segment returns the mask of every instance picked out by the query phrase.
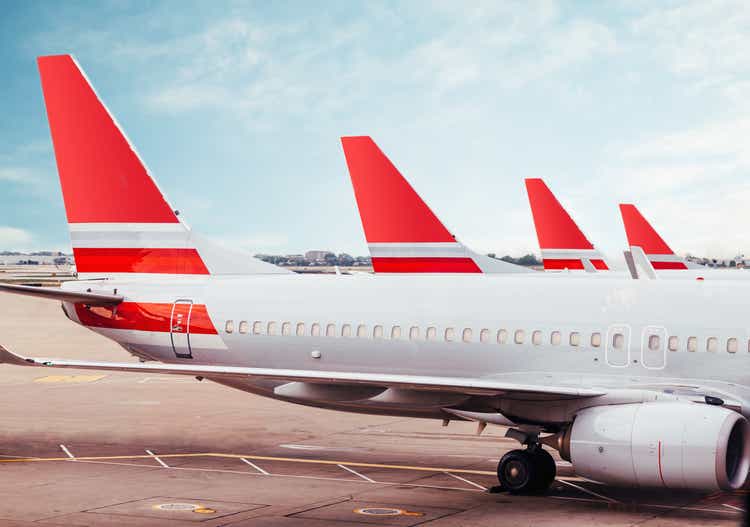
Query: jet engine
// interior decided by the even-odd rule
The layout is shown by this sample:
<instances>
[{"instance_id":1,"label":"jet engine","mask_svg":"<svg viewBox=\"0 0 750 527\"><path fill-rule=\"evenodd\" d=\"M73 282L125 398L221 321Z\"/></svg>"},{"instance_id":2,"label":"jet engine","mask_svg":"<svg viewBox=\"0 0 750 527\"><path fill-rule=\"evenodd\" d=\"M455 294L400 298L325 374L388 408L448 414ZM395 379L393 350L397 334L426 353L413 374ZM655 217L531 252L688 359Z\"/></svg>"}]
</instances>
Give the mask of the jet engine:
<instances>
[{"instance_id":1,"label":"jet engine","mask_svg":"<svg viewBox=\"0 0 750 527\"><path fill-rule=\"evenodd\" d=\"M578 413L570 429L561 438L560 450L564 457L569 457L577 474L587 478L609 484L636 487L657 487L691 489L716 489L731 490L740 488L746 480L750 466L750 427L746 418L736 412L717 406L683 402L655 402L594 407L585 409Z\"/></svg>"}]
</instances>

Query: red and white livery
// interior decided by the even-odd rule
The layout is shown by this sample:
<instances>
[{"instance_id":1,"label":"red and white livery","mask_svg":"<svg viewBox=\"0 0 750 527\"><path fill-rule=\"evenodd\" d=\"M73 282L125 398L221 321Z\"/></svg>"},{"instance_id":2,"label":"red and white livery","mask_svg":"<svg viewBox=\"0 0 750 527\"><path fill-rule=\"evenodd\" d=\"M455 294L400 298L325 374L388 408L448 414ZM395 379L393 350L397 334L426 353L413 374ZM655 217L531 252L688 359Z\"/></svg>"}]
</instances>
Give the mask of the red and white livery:
<instances>
[{"instance_id":1,"label":"red and white livery","mask_svg":"<svg viewBox=\"0 0 750 527\"><path fill-rule=\"evenodd\" d=\"M239 258L198 241L164 197L70 56L40 58L43 86L77 262L88 279L66 282L58 289L0 284L0 291L58 300L70 319L120 344L143 363L22 357L0 346L0 362L25 367L83 369L183 375L294 403L351 412L499 424L513 428L506 434L526 447L507 452L498 463L497 476L505 491L542 493L555 480L556 462L543 445L559 450L578 475L603 483L663 489L738 490L750 472L750 360L746 314L749 308L750 284L720 280L631 280L612 273L600 276L498 273L481 277L483 261L462 247L423 204L424 223L415 223L399 212L422 202L368 138L346 138L344 144L360 207L369 212L378 201L392 204L394 221L374 225L362 214L369 241L393 251L376 255L377 267L402 271L436 269L433 274L305 275L286 273L246 256ZM594 267L598 257L587 252L575 257L581 268ZM388 176L382 189L370 175L379 170ZM546 249L564 248L554 236ZM593 249L579 242L573 249Z\"/></svg>"},{"instance_id":2,"label":"red and white livery","mask_svg":"<svg viewBox=\"0 0 750 527\"><path fill-rule=\"evenodd\" d=\"M462 244L443 224L371 138L367 136L342 137L342 143L362 223L372 260L373 269L377 273L504 273L529 272L525 268L476 253Z\"/></svg>"},{"instance_id":3,"label":"red and white livery","mask_svg":"<svg viewBox=\"0 0 750 527\"><path fill-rule=\"evenodd\" d=\"M619 206L629 246L641 247L652 266L656 271L673 270L685 270L691 268L701 268L701 266L693 265L675 253L633 204L620 204Z\"/></svg>"},{"instance_id":4,"label":"red and white livery","mask_svg":"<svg viewBox=\"0 0 750 527\"><path fill-rule=\"evenodd\" d=\"M195 275L258 273L286 273L282 269L259 260L232 253L196 236L179 217L179 213L167 201L117 122L110 114L73 58L64 55L40 57L38 63L46 107L67 216L76 267L80 278L91 278L139 274Z\"/></svg>"},{"instance_id":5,"label":"red and white livery","mask_svg":"<svg viewBox=\"0 0 750 527\"><path fill-rule=\"evenodd\" d=\"M527 178L525 182L530 205L545 270L583 270L588 272L607 271L611 268L602 253L590 242L572 218L559 202L542 179L534 178Z\"/></svg>"}]
</instances>

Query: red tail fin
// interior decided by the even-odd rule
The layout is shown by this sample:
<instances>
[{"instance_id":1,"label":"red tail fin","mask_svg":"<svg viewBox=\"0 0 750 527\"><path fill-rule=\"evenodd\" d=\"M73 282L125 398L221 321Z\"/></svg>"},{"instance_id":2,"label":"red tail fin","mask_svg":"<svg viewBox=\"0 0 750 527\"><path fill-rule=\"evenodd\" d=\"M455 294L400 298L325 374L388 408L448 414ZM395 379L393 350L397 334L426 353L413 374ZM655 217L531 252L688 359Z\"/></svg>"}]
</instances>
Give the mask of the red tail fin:
<instances>
[{"instance_id":1,"label":"red tail fin","mask_svg":"<svg viewBox=\"0 0 750 527\"><path fill-rule=\"evenodd\" d=\"M542 254L545 270L576 269L587 269L589 263L595 270L608 270L609 268L602 255L594 247L553 194L542 179L531 178L525 180L526 187L539 244Z\"/></svg>"},{"instance_id":2,"label":"red tail fin","mask_svg":"<svg viewBox=\"0 0 750 527\"><path fill-rule=\"evenodd\" d=\"M689 267L681 257L676 255L673 251L633 204L619 204L620 209L629 245L641 247L654 268L658 270L683 270Z\"/></svg>"},{"instance_id":3,"label":"red tail fin","mask_svg":"<svg viewBox=\"0 0 750 527\"><path fill-rule=\"evenodd\" d=\"M38 62L51 133L69 223L178 223L177 218L150 176L133 148L106 109L71 56L70 55L39 57ZM122 199L136 195L139 199Z\"/></svg>"},{"instance_id":4,"label":"red tail fin","mask_svg":"<svg viewBox=\"0 0 750 527\"><path fill-rule=\"evenodd\" d=\"M414 273L451 273L516 272L525 269L478 255L460 244L442 223L370 137L342 137L342 143L365 234L369 247L375 272Z\"/></svg>"},{"instance_id":5,"label":"red tail fin","mask_svg":"<svg viewBox=\"0 0 750 527\"><path fill-rule=\"evenodd\" d=\"M80 275L88 277L127 273L204 274L234 269L248 272L267 265L259 261L257 266L225 264L231 258L219 256L222 251L206 248L202 257L198 252L197 243L189 229L178 218L117 123L100 100L75 60L69 55L38 57L38 64L77 269ZM206 257L214 260L210 266L205 262Z\"/></svg>"}]
</instances>

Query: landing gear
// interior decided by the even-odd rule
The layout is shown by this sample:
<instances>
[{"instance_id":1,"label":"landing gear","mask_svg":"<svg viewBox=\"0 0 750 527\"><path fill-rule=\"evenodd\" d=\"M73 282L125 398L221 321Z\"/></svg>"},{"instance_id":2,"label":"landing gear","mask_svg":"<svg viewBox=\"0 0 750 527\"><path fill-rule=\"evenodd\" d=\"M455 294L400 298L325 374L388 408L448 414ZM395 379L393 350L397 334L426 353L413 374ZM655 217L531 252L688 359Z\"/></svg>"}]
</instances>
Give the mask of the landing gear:
<instances>
[{"instance_id":1,"label":"landing gear","mask_svg":"<svg viewBox=\"0 0 750 527\"><path fill-rule=\"evenodd\" d=\"M507 453L500 460L497 470L498 479L503 489L516 494L527 494L543 492L549 487L554 480L556 473L556 465L552 456L539 445L533 445L524 450L514 450Z\"/></svg>"}]
</instances>

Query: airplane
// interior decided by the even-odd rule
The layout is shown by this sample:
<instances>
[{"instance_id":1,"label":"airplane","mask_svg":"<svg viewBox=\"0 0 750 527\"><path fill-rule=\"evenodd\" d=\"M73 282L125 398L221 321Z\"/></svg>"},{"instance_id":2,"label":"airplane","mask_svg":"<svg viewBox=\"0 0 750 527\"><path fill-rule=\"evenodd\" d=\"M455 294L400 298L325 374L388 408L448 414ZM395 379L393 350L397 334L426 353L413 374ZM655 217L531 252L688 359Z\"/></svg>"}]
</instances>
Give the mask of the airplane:
<instances>
[{"instance_id":1,"label":"airplane","mask_svg":"<svg viewBox=\"0 0 750 527\"><path fill-rule=\"evenodd\" d=\"M605 484L662 489L734 490L744 485L750 466L750 332L747 328L748 291L745 284L722 281L643 281L615 277L599 279L506 273L331 275L298 275L224 256L222 250L204 248L163 194L71 55L55 55L37 59L75 257L85 276L58 289L0 284L0 290L60 301L68 319L118 343L144 363L25 357L0 346L0 362L19 366L187 375L288 402L343 411L496 424L508 427L507 435L523 445L500 458L497 471L502 489L516 493L544 493L556 476L555 462L545 447L557 449L579 475Z\"/></svg>"},{"instance_id":2,"label":"airplane","mask_svg":"<svg viewBox=\"0 0 750 527\"><path fill-rule=\"evenodd\" d=\"M526 188L545 271L556 271L567 270L572 271L581 270L591 273L608 271L612 268L602 253L591 243L572 218L560 203L542 179L538 178L526 178L525 182Z\"/></svg>"},{"instance_id":3,"label":"airplane","mask_svg":"<svg viewBox=\"0 0 750 527\"><path fill-rule=\"evenodd\" d=\"M476 253L461 243L444 225L372 139L366 136L342 138L342 144L362 224L375 273L532 273L530 269Z\"/></svg>"}]
</instances>

